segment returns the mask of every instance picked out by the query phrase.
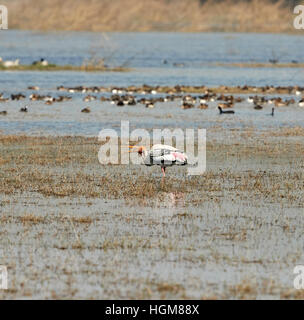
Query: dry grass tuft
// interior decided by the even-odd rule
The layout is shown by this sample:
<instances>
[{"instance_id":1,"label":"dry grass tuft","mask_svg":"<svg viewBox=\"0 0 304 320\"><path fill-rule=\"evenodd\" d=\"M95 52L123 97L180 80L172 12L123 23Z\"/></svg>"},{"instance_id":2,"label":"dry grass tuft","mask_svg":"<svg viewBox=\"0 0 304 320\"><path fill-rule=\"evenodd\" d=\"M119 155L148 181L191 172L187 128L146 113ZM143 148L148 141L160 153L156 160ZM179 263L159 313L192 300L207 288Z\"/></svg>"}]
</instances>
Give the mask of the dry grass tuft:
<instances>
[{"instance_id":1,"label":"dry grass tuft","mask_svg":"<svg viewBox=\"0 0 304 320\"><path fill-rule=\"evenodd\" d=\"M84 224L90 224L94 221L89 217L72 217L72 221L75 223Z\"/></svg>"},{"instance_id":2,"label":"dry grass tuft","mask_svg":"<svg viewBox=\"0 0 304 320\"><path fill-rule=\"evenodd\" d=\"M230 293L232 297L239 299L252 299L256 298L257 292L258 292L256 284L253 283L249 280L243 280L242 282L234 286L231 286L230 289Z\"/></svg>"},{"instance_id":3,"label":"dry grass tuft","mask_svg":"<svg viewBox=\"0 0 304 320\"><path fill-rule=\"evenodd\" d=\"M267 134L269 135L277 137L284 136L286 137L291 136L304 136L304 128L302 127L295 127L293 128L283 128L279 130L269 133Z\"/></svg>"},{"instance_id":4,"label":"dry grass tuft","mask_svg":"<svg viewBox=\"0 0 304 320\"><path fill-rule=\"evenodd\" d=\"M176 294L180 292L184 291L184 288L179 284L159 283L157 286L157 290L160 292L167 292L171 293Z\"/></svg>"},{"instance_id":5,"label":"dry grass tuft","mask_svg":"<svg viewBox=\"0 0 304 320\"><path fill-rule=\"evenodd\" d=\"M45 218L37 216L33 214L29 214L19 217L19 220L22 224L27 225L34 225L42 223L45 223Z\"/></svg>"},{"instance_id":6,"label":"dry grass tuft","mask_svg":"<svg viewBox=\"0 0 304 320\"><path fill-rule=\"evenodd\" d=\"M290 300L291 299L300 300L304 300L304 290L299 290L292 289L288 290L281 292L280 297L280 299L286 299Z\"/></svg>"}]
</instances>

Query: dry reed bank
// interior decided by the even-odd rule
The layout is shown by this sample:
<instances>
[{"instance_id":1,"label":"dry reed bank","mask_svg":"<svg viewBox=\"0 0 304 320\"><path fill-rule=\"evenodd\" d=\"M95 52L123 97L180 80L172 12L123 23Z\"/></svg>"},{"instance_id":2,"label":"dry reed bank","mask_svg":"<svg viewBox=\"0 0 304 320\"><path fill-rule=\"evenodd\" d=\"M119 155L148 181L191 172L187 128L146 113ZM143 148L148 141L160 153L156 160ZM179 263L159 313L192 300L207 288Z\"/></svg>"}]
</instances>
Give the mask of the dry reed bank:
<instances>
[{"instance_id":1,"label":"dry reed bank","mask_svg":"<svg viewBox=\"0 0 304 320\"><path fill-rule=\"evenodd\" d=\"M43 31L58 30L115 31L165 31L198 32L218 31L233 32L295 32L293 25L294 15L290 7L282 0L275 2L269 0L233 1L221 1L209 0L205 1L193 0L107 0L67 0L63 1L57 0L42 0L38 1L30 0L7 0L3 2L9 7L9 28L14 29L45 30Z\"/></svg>"}]
</instances>

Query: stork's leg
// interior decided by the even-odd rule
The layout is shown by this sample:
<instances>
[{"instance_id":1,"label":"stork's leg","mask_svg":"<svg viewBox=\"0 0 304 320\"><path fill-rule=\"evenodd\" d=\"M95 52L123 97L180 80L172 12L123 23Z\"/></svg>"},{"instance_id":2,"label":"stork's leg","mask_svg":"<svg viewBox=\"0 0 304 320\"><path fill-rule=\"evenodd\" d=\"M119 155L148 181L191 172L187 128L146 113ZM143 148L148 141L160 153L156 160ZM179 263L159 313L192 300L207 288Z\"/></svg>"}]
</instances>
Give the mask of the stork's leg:
<instances>
[{"instance_id":1,"label":"stork's leg","mask_svg":"<svg viewBox=\"0 0 304 320\"><path fill-rule=\"evenodd\" d=\"M165 177L165 170L166 168L165 167L161 167L162 173L163 173L163 177Z\"/></svg>"}]
</instances>

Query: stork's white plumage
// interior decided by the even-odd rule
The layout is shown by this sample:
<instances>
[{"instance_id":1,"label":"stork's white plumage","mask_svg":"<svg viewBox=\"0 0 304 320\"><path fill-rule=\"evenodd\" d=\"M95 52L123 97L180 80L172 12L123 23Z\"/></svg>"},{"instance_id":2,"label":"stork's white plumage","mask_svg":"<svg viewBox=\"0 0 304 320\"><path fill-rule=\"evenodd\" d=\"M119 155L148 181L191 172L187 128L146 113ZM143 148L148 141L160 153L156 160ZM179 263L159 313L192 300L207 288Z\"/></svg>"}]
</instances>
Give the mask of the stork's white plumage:
<instances>
[{"instance_id":1,"label":"stork's white plumage","mask_svg":"<svg viewBox=\"0 0 304 320\"><path fill-rule=\"evenodd\" d=\"M165 169L170 166L177 165L187 165L188 161L187 155L182 151L178 149L168 145L156 144L149 150L142 146L129 146L131 152L137 152L142 158L144 165L149 166L158 165L160 166L164 177L165 175Z\"/></svg>"}]
</instances>

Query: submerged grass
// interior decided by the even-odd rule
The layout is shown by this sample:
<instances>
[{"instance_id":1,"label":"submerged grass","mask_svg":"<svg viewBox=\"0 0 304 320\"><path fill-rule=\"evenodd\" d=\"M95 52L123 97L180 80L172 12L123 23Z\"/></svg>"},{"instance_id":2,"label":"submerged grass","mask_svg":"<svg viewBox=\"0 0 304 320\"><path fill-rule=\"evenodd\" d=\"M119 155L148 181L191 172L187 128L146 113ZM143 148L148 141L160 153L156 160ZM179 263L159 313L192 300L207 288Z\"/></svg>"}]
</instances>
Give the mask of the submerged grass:
<instances>
[{"instance_id":1,"label":"submerged grass","mask_svg":"<svg viewBox=\"0 0 304 320\"><path fill-rule=\"evenodd\" d=\"M97 139L81 137L36 137L0 135L1 160L0 165L0 264L7 265L10 278L10 289L0 292L0 298L99 299L251 299L262 298L303 299L301 292L293 289L293 267L303 261L303 161L304 145L301 127L292 131L285 128L256 135L253 143L247 139L255 135L255 130L234 132L235 139L226 142L207 140L207 172L202 176L187 177L184 168L170 168L163 184L159 168L115 165L101 166L96 156L100 145ZM218 128L220 135L229 136L228 129Z\"/></svg>"},{"instance_id":2,"label":"submerged grass","mask_svg":"<svg viewBox=\"0 0 304 320\"><path fill-rule=\"evenodd\" d=\"M216 63L217 66L231 67L246 68L304 68L304 63Z\"/></svg>"},{"instance_id":3,"label":"submerged grass","mask_svg":"<svg viewBox=\"0 0 304 320\"><path fill-rule=\"evenodd\" d=\"M21 65L10 67L4 67L4 66L0 64L0 71L73 71L94 72L126 72L130 70L130 69L123 67L102 67L90 65L86 66L85 65L81 66L63 65L55 65L51 64L47 66L43 66L38 64L36 65Z\"/></svg>"},{"instance_id":4,"label":"submerged grass","mask_svg":"<svg viewBox=\"0 0 304 320\"><path fill-rule=\"evenodd\" d=\"M11 194L18 192L38 192L45 196L52 197L76 197L122 199L129 201L144 201L148 199L162 199L166 194L178 191L186 195L190 204L204 202L210 195L215 200L229 195L235 197L246 198L248 194L252 197L266 199L279 202L285 201L301 203L301 198L303 173L301 169L304 145L298 142L273 143L272 141L266 142L265 137L279 137L292 138L303 133L299 128L291 133L291 129L282 129L270 133L264 134L257 140L255 145L239 144L225 144L208 142L207 147L207 163L212 164L204 175L200 176L187 177L184 169L169 169L165 183L162 183L158 168L151 168L141 167L145 172L138 173L135 165L128 166L114 165L103 166L99 164L97 156L100 145L96 138L70 137L53 138L49 137L0 136L0 141L2 153L0 177L2 181L0 188L0 193ZM260 163L264 161L269 169L254 167L249 170L234 170L229 163L235 163L236 159L241 159L250 163ZM287 170L286 166L292 162L294 166L294 171ZM280 173L270 168L282 165Z\"/></svg>"},{"instance_id":5,"label":"submerged grass","mask_svg":"<svg viewBox=\"0 0 304 320\"><path fill-rule=\"evenodd\" d=\"M127 72L131 70L130 68L120 66L116 67L108 67L93 65L83 65L79 66L69 65L60 65L50 64L47 66L43 66L38 64L36 65L21 65L9 67L5 67L0 64L0 71L76 71L81 72L79 71L86 72ZM304 68L304 63L244 63L216 63L217 66L231 67L246 68Z\"/></svg>"}]
</instances>

